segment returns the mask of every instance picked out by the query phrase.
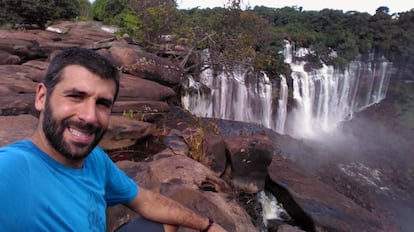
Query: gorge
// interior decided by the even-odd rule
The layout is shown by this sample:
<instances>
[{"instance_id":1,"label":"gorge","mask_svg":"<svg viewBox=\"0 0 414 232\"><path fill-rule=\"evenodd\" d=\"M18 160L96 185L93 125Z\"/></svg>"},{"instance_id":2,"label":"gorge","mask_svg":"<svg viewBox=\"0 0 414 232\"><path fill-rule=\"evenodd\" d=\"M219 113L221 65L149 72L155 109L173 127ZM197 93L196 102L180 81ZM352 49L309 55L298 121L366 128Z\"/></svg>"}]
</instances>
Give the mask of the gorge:
<instances>
[{"instance_id":1,"label":"gorge","mask_svg":"<svg viewBox=\"0 0 414 232\"><path fill-rule=\"evenodd\" d=\"M362 205L367 206L385 217L393 217L400 230L409 232L414 225L408 218L414 215L414 207L410 202L414 198L410 191L412 184L412 167L406 163L413 157L409 142L412 135L400 135L397 128L390 131L388 127L372 119L374 114L394 115L392 121L399 121L398 117L390 112L396 110L391 106L393 99L384 102L391 81L398 81L394 74L396 70L391 63L378 54L372 53L365 57L358 57L349 63L343 71L324 64L318 69L310 69L305 56L311 52L304 48L295 48L293 43L287 42L283 51L285 61L292 70L291 76L269 77L265 73L253 74L248 70L224 73L213 75L212 70L207 69L201 74L198 83L191 76L182 97L183 107L200 117L216 118L253 123L268 128L283 136L274 139L281 151L274 151L293 159L308 171ZM286 142L286 136L292 138L295 142Z\"/></svg>"}]
</instances>

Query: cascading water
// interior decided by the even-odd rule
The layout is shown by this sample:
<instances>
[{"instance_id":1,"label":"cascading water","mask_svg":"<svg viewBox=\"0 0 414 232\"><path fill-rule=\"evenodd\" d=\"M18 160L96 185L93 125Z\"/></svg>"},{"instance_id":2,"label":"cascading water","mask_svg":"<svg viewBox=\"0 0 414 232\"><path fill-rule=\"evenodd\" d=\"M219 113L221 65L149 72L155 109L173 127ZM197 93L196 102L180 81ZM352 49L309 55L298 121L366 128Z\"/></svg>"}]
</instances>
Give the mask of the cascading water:
<instances>
[{"instance_id":1,"label":"cascading water","mask_svg":"<svg viewBox=\"0 0 414 232\"><path fill-rule=\"evenodd\" d=\"M256 123L272 128L273 117L272 102L272 85L266 73L254 74L247 69L238 69L231 72L223 72L213 76L211 69L207 69L200 74L200 82L195 82L192 77L188 77L188 81L186 87L186 94L182 96L182 103L184 107L196 115L204 117L209 117Z\"/></svg>"},{"instance_id":2,"label":"cascading water","mask_svg":"<svg viewBox=\"0 0 414 232\"><path fill-rule=\"evenodd\" d=\"M288 77L280 76L280 82L272 84L266 73L254 74L247 69L235 69L235 71L213 74L212 70L207 68L200 75L200 81L196 82L190 77L185 87L186 90L182 97L182 105L188 110L198 116L235 120L260 124L272 129L281 134L287 134L299 138L312 138L322 133L334 130L341 121L351 119L354 113L380 101L385 98L391 74L392 64L383 58L377 59L373 53L365 60L359 58L350 62L344 71L335 68L324 64L321 69L304 70L307 63L305 57L312 52L308 49L302 48L296 49L293 43L287 42L283 51L285 58L285 63L289 64L292 71L291 77L292 83L291 89L288 89ZM279 98L273 104L273 93L278 90L273 86L279 86ZM294 101L293 107L287 110L288 101ZM204 61L206 65L210 62L207 51ZM292 98L288 100L289 90L292 94Z\"/></svg>"},{"instance_id":3,"label":"cascading water","mask_svg":"<svg viewBox=\"0 0 414 232\"><path fill-rule=\"evenodd\" d=\"M278 103L277 117L276 118L275 131L280 134L284 134L285 132L285 124L287 112L288 91L288 85L285 76L281 75L280 78L281 78L280 85L280 93Z\"/></svg>"},{"instance_id":4,"label":"cascading water","mask_svg":"<svg viewBox=\"0 0 414 232\"><path fill-rule=\"evenodd\" d=\"M270 192L266 190L263 190L257 194L258 201L262 207L263 215L263 226L264 228L260 231L268 231L268 222L272 220L284 221L285 222L289 221L292 219L290 215L288 213L279 203L274 195Z\"/></svg>"},{"instance_id":5,"label":"cascading water","mask_svg":"<svg viewBox=\"0 0 414 232\"><path fill-rule=\"evenodd\" d=\"M289 64L292 70L293 88L293 98L297 106L290 112L288 126L289 130L287 133L295 137L314 137L321 133L333 131L341 121L352 118L353 113L361 110L371 105L379 102L385 98L391 74L391 64L382 58L377 60L372 53L366 61L357 60L351 61L344 71L338 70L324 64L322 68L309 71L305 71L306 62L301 59L297 61L291 60ZM294 46L288 44L285 48L284 54L294 54ZM301 50L295 57L301 58L309 53ZM292 55L287 55L287 57L292 57Z\"/></svg>"}]
</instances>

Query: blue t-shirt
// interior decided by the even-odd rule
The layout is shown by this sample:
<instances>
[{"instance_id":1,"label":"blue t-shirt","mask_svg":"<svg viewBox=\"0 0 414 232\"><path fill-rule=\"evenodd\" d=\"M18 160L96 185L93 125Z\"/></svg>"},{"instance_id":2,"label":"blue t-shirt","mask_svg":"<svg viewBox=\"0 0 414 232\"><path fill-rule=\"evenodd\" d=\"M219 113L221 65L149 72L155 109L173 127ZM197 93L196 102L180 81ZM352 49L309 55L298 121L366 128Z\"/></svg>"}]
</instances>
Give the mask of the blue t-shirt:
<instances>
[{"instance_id":1,"label":"blue t-shirt","mask_svg":"<svg viewBox=\"0 0 414 232\"><path fill-rule=\"evenodd\" d=\"M92 231L98 231L102 232L106 230L106 218L105 211L107 206L129 202L138 194L138 188L134 181L127 176L116 166L103 150L98 147L93 150L85 160L83 168L79 169L70 168L62 165L47 155L29 140L23 140L5 147L0 148L0 231L14 232L12 231L73 231L77 232Z\"/></svg>"}]
</instances>

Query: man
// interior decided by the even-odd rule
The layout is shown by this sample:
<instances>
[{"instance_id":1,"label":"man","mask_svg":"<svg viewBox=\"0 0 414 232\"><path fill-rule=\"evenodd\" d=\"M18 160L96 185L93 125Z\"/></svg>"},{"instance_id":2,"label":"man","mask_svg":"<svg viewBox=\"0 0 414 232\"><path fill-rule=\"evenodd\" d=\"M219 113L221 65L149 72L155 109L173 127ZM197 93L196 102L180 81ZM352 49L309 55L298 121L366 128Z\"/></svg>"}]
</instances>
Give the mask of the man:
<instances>
[{"instance_id":1,"label":"man","mask_svg":"<svg viewBox=\"0 0 414 232\"><path fill-rule=\"evenodd\" d=\"M226 231L208 218L197 214L179 203L138 186L119 169L97 145L107 129L111 110L119 90L119 74L117 68L106 58L88 49L76 48L60 52L51 62L47 71L44 82L39 84L36 90L35 107L40 113L38 126L30 139L19 141L10 145L0 148L0 231L106 231L105 208L117 204L124 204L148 220L141 219L121 227L119 231L132 231L137 228L141 231L174 231L180 225L203 231Z\"/></svg>"}]
</instances>

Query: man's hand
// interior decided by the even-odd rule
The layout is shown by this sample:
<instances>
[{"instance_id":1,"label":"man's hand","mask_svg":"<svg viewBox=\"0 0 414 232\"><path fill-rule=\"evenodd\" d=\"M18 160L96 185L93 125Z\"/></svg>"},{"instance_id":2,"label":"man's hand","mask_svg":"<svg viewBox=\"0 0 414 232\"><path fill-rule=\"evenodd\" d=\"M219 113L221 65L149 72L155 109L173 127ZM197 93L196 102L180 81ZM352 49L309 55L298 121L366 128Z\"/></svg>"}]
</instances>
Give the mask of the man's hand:
<instances>
[{"instance_id":1,"label":"man's hand","mask_svg":"<svg viewBox=\"0 0 414 232\"><path fill-rule=\"evenodd\" d=\"M213 224L208 231L209 232L227 232L227 230L226 230L219 225L215 223L213 223Z\"/></svg>"},{"instance_id":2,"label":"man's hand","mask_svg":"<svg viewBox=\"0 0 414 232\"><path fill-rule=\"evenodd\" d=\"M126 205L131 209L147 219L164 224L171 225L179 226L183 226L199 230L205 229L209 224L209 220L190 209L178 202L164 196L158 193L153 192L140 186L138 195L130 202ZM214 222L207 232L227 232L219 225Z\"/></svg>"}]
</instances>

